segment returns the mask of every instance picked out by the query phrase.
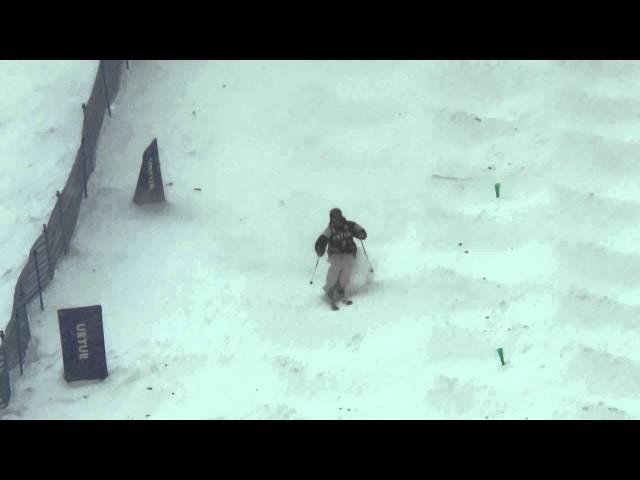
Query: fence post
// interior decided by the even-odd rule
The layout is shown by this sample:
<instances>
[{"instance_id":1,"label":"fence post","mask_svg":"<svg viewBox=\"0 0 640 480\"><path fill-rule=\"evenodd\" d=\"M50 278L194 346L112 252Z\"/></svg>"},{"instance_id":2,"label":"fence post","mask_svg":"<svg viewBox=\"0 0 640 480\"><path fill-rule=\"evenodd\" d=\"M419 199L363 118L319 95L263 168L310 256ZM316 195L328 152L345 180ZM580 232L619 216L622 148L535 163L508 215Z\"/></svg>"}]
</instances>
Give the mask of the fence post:
<instances>
[{"instance_id":1,"label":"fence post","mask_svg":"<svg viewBox=\"0 0 640 480\"><path fill-rule=\"evenodd\" d=\"M83 128L82 133L83 131L83 138L84 136L84 132L87 125L86 110L86 104L84 103L82 103L83 117Z\"/></svg>"},{"instance_id":2,"label":"fence post","mask_svg":"<svg viewBox=\"0 0 640 480\"><path fill-rule=\"evenodd\" d=\"M2 355L2 359L3 369L8 372L8 364L6 355L5 336L4 331L0 329L0 355Z\"/></svg>"},{"instance_id":3,"label":"fence post","mask_svg":"<svg viewBox=\"0 0 640 480\"><path fill-rule=\"evenodd\" d=\"M5 372L9 373L9 362L7 362L7 348L4 343L4 332L0 329L0 355L2 355L2 368ZM11 385L7 385L9 388L9 396L11 396ZM9 404L6 404L5 407Z\"/></svg>"},{"instance_id":4,"label":"fence post","mask_svg":"<svg viewBox=\"0 0 640 480\"><path fill-rule=\"evenodd\" d=\"M29 319L28 316L27 308L27 304L24 300L25 296L24 294L24 290L21 281L19 284L20 291L21 303L25 318L25 322L28 324Z\"/></svg>"},{"instance_id":5,"label":"fence post","mask_svg":"<svg viewBox=\"0 0 640 480\"><path fill-rule=\"evenodd\" d=\"M49 273L49 279L51 280L53 277L53 272L51 264L51 257L50 248L47 229L46 224L43 224L43 232L45 240L47 257L47 262Z\"/></svg>"},{"instance_id":6,"label":"fence post","mask_svg":"<svg viewBox=\"0 0 640 480\"><path fill-rule=\"evenodd\" d=\"M83 153L84 151L84 147L83 147L85 140L85 131L87 128L88 123L87 120L87 114L86 109L87 107L85 103L82 103L83 117L82 139L81 147L82 146L83 148ZM86 172L85 174L85 179L86 177ZM85 186L85 190L86 192L86 188Z\"/></svg>"},{"instance_id":7,"label":"fence post","mask_svg":"<svg viewBox=\"0 0 640 480\"><path fill-rule=\"evenodd\" d=\"M87 181L86 160L85 141L85 137L83 136L81 140L81 151L83 167L84 181L84 198L86 199L88 195L87 194Z\"/></svg>"},{"instance_id":8,"label":"fence post","mask_svg":"<svg viewBox=\"0 0 640 480\"><path fill-rule=\"evenodd\" d=\"M16 336L16 340L17 346L18 356L20 371L20 375L23 376L23 361L21 347L20 323L20 318L17 309L15 310Z\"/></svg>"},{"instance_id":9,"label":"fence post","mask_svg":"<svg viewBox=\"0 0 640 480\"><path fill-rule=\"evenodd\" d=\"M40 301L41 311L44 311L43 305L42 290L40 275L38 263L37 251L34 247L33 253L33 257L35 266L37 281L39 295Z\"/></svg>"},{"instance_id":10,"label":"fence post","mask_svg":"<svg viewBox=\"0 0 640 480\"><path fill-rule=\"evenodd\" d=\"M5 369L8 370L8 365L6 355L6 347L1 349L0 353L4 354L3 363ZM5 344L5 335L3 330L0 330L0 347L3 347Z\"/></svg>"},{"instance_id":11,"label":"fence post","mask_svg":"<svg viewBox=\"0 0 640 480\"><path fill-rule=\"evenodd\" d=\"M21 299L21 303L26 309L26 305L24 303L24 290L22 284L22 282L19 282L19 286Z\"/></svg>"},{"instance_id":12,"label":"fence post","mask_svg":"<svg viewBox=\"0 0 640 480\"><path fill-rule=\"evenodd\" d=\"M61 203L61 196L60 191L57 191L56 194L60 215L60 222L62 235L63 249L65 256L67 253L67 245L65 233L64 222L63 211Z\"/></svg>"},{"instance_id":13,"label":"fence post","mask_svg":"<svg viewBox=\"0 0 640 480\"><path fill-rule=\"evenodd\" d=\"M22 376L22 365L23 361L22 356L22 350L20 350L20 319L16 317L16 337L18 341L18 359L20 363L20 376ZM25 316L24 318L28 323L29 319L27 316L27 305L24 300L24 288L22 288L22 282L18 282L18 286L20 289L20 303L21 307L19 308L24 308L24 314ZM16 315L18 315L18 310L16 310Z\"/></svg>"},{"instance_id":14,"label":"fence post","mask_svg":"<svg viewBox=\"0 0 640 480\"><path fill-rule=\"evenodd\" d=\"M110 102L108 88L107 89L106 75L103 62L101 59L100 64L100 69L102 73L103 82L106 99L108 112L109 113L109 117L111 117Z\"/></svg>"}]
</instances>

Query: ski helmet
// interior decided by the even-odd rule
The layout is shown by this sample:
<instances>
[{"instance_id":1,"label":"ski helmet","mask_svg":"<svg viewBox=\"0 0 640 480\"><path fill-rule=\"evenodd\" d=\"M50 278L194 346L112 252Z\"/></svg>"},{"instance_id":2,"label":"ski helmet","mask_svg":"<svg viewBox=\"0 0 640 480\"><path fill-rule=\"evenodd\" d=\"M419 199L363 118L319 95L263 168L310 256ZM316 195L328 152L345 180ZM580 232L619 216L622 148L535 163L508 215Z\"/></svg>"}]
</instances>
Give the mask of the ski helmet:
<instances>
[{"instance_id":1,"label":"ski helmet","mask_svg":"<svg viewBox=\"0 0 640 480\"><path fill-rule=\"evenodd\" d=\"M338 208L334 208L330 210L330 219L338 219L342 218L342 211Z\"/></svg>"}]
</instances>

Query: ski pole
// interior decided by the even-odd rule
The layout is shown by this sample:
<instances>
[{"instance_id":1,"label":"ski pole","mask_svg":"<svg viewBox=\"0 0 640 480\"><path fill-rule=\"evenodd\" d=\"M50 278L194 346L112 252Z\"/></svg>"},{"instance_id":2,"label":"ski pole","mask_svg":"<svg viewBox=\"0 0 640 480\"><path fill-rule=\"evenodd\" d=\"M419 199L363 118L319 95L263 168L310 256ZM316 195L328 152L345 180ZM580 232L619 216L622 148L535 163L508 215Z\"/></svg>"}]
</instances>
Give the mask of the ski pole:
<instances>
[{"instance_id":1,"label":"ski pole","mask_svg":"<svg viewBox=\"0 0 640 480\"><path fill-rule=\"evenodd\" d=\"M361 244L362 247L368 262L370 266L370 272L373 273L374 271L374 270L371 265L370 261L363 243L362 240L360 240Z\"/></svg>"},{"instance_id":2,"label":"ski pole","mask_svg":"<svg viewBox=\"0 0 640 480\"><path fill-rule=\"evenodd\" d=\"M318 265L319 263L320 257L319 255L315 266L315 267L313 271L312 277L310 283L311 284L313 284L313 278L315 274Z\"/></svg>"}]
</instances>

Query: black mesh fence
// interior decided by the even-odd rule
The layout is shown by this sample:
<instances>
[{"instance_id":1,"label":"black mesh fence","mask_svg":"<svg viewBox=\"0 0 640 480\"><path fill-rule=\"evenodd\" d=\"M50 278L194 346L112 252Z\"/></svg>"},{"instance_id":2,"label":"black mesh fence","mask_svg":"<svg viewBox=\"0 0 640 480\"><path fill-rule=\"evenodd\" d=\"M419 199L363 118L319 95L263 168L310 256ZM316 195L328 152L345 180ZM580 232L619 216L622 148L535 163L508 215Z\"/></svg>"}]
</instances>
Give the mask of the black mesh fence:
<instances>
[{"instance_id":1,"label":"black mesh fence","mask_svg":"<svg viewBox=\"0 0 640 480\"><path fill-rule=\"evenodd\" d=\"M11 394L10 385L9 371L6 359L6 350L3 344L4 340L4 335L0 333L0 408L5 408L9 403Z\"/></svg>"},{"instance_id":2,"label":"black mesh fence","mask_svg":"<svg viewBox=\"0 0 640 480\"><path fill-rule=\"evenodd\" d=\"M48 221L28 253L28 260L18 279L15 290L11 317L4 331L4 341L0 347L0 408L5 407L10 396L8 379L9 371L19 366L22 374L24 357L30 342L31 335L27 313L27 303L38 297L41 309L43 305L42 291L53 278L55 268L60 258L65 255L76 225L82 200L86 192L86 182L95 168L97 143L105 115L110 115L110 105L119 90L122 70L124 61L120 60L101 61L91 94L86 104L82 105L84 113L81 144L63 190L57 193L57 198Z\"/></svg>"}]
</instances>

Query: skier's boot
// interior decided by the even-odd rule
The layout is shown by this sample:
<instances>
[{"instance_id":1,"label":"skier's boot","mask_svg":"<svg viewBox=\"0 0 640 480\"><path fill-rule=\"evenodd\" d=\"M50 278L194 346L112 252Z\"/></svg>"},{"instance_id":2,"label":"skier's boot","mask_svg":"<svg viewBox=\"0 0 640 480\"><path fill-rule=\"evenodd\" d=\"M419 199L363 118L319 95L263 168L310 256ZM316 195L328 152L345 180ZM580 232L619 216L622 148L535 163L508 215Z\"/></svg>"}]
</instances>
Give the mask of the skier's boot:
<instances>
[{"instance_id":1,"label":"skier's boot","mask_svg":"<svg viewBox=\"0 0 640 480\"><path fill-rule=\"evenodd\" d=\"M348 305L352 305L352 301L346 298L345 292L344 288L339 287L337 291L338 302L339 301L340 301Z\"/></svg>"},{"instance_id":2,"label":"skier's boot","mask_svg":"<svg viewBox=\"0 0 640 480\"><path fill-rule=\"evenodd\" d=\"M337 301L336 290L336 289L337 288L333 287L329 289L325 289L327 299L329 303L333 304Z\"/></svg>"}]
</instances>

